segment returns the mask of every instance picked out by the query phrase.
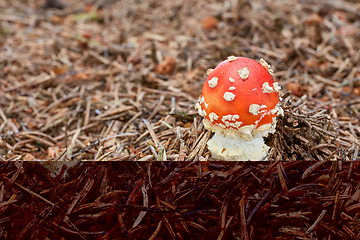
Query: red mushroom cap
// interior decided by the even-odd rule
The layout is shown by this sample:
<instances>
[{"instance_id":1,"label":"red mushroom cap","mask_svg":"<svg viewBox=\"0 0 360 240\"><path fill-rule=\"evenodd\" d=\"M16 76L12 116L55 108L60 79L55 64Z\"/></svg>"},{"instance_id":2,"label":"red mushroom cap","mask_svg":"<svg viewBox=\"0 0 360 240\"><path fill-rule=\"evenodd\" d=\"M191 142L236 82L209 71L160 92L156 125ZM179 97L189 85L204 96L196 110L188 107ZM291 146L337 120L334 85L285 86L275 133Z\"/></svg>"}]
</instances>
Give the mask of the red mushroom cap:
<instances>
[{"instance_id":1,"label":"red mushroom cap","mask_svg":"<svg viewBox=\"0 0 360 240\"><path fill-rule=\"evenodd\" d=\"M204 121L205 127L217 133L232 132L233 134L248 137L258 133L265 132L265 136L270 128L276 124L276 118L277 114L281 109L279 105L279 97L278 90L281 88L273 81L273 73L269 65L262 59L259 63L249 58L232 56L222 62L214 70L208 70L209 75L204 85L202 94L200 98L197 107L201 116L205 117Z\"/></svg>"}]
</instances>

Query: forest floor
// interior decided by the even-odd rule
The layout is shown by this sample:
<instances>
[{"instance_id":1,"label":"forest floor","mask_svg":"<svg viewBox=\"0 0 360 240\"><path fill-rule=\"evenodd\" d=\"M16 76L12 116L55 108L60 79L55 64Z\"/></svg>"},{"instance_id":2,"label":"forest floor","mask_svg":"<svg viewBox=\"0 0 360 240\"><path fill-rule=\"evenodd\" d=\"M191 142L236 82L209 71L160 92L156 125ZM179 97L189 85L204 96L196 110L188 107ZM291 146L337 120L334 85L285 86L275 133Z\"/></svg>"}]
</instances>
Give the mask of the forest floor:
<instances>
[{"instance_id":1,"label":"forest floor","mask_svg":"<svg viewBox=\"0 0 360 240\"><path fill-rule=\"evenodd\" d=\"M360 152L360 1L329 1L295 0L253 1L241 0L219 1L159 1L153 0L137 1L89 0L78 2L74 0L44 1L0 0L0 239L191 239L360 239ZM248 57L258 61L263 58L270 64L275 74L275 81L279 83L284 115L279 117L276 133L266 140L272 149L266 162L229 162L213 160L205 144L211 136L194 107L207 77L206 71L232 55ZM50 169L43 160L52 160Z\"/></svg>"}]
</instances>

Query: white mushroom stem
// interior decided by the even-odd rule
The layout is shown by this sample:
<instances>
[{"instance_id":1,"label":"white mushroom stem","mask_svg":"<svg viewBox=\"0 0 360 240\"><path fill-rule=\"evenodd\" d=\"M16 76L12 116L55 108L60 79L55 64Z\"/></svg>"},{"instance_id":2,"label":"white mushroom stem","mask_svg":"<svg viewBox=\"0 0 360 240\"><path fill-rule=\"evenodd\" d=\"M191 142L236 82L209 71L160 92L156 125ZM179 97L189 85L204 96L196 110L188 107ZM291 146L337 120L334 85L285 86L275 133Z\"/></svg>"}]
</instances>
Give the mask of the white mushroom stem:
<instances>
[{"instance_id":1,"label":"white mushroom stem","mask_svg":"<svg viewBox=\"0 0 360 240\"><path fill-rule=\"evenodd\" d=\"M215 133L213 137L208 141L207 146L211 153L213 158L220 160L235 161L256 161L267 160L267 155L270 149L270 147L265 144L264 137L266 137L270 134L275 132L277 120L274 116L272 124L265 124L255 129L249 126L255 126L253 125L249 125L241 127L237 130L220 128L222 127L214 125L205 118L203 121L205 127ZM279 105L278 108L279 115L282 115L282 109Z\"/></svg>"},{"instance_id":2,"label":"white mushroom stem","mask_svg":"<svg viewBox=\"0 0 360 240\"><path fill-rule=\"evenodd\" d=\"M229 138L228 136L220 135L215 133L213 137L207 142L208 148L212 152L212 157L220 160L235 161L257 161L266 160L267 154L270 148L270 147L265 144L263 137L253 137L252 139L246 140L242 138Z\"/></svg>"}]
</instances>

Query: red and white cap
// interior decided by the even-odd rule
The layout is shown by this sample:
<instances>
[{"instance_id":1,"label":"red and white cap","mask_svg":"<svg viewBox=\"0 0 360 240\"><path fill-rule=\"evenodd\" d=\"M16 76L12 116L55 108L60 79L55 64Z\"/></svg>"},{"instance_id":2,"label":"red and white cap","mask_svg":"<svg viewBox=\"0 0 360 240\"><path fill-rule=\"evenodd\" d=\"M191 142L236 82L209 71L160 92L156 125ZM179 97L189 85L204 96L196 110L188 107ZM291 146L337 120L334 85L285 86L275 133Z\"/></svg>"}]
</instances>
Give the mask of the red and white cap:
<instances>
[{"instance_id":1,"label":"red and white cap","mask_svg":"<svg viewBox=\"0 0 360 240\"><path fill-rule=\"evenodd\" d=\"M208 69L208 77L204 85L202 93L198 102L197 107L199 114L204 117L204 126L217 134L231 136L234 138L240 137L244 139L250 139L253 137L265 136L275 131L277 115L283 113L279 103L279 96L278 92L280 88L273 78L273 72L270 66L265 60L261 59L260 63L248 58L231 56L221 63L214 69Z\"/></svg>"}]
</instances>

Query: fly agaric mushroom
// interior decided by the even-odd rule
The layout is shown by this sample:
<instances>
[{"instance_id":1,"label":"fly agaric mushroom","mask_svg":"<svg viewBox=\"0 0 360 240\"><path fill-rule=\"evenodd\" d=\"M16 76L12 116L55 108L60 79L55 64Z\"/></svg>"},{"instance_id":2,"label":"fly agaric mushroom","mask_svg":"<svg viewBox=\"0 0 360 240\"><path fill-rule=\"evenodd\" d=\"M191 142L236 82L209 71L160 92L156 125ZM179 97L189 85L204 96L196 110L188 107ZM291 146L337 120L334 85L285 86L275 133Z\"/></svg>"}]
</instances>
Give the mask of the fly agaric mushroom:
<instances>
[{"instance_id":1,"label":"fly agaric mushroom","mask_svg":"<svg viewBox=\"0 0 360 240\"><path fill-rule=\"evenodd\" d=\"M279 102L279 96L278 92L280 87L273 79L273 72L270 66L265 60L261 59L259 63L249 58L232 56L222 62L214 69L208 69L208 77L204 85L202 93L196 106L200 115L204 117L203 121L205 128L215 133L213 137L208 141L207 145L212 154L212 157L222 160L238 160L243 161L250 160L254 161L261 160L265 160L270 147L265 144L263 137L275 132L277 119L277 115L283 112Z\"/></svg>"}]
</instances>

